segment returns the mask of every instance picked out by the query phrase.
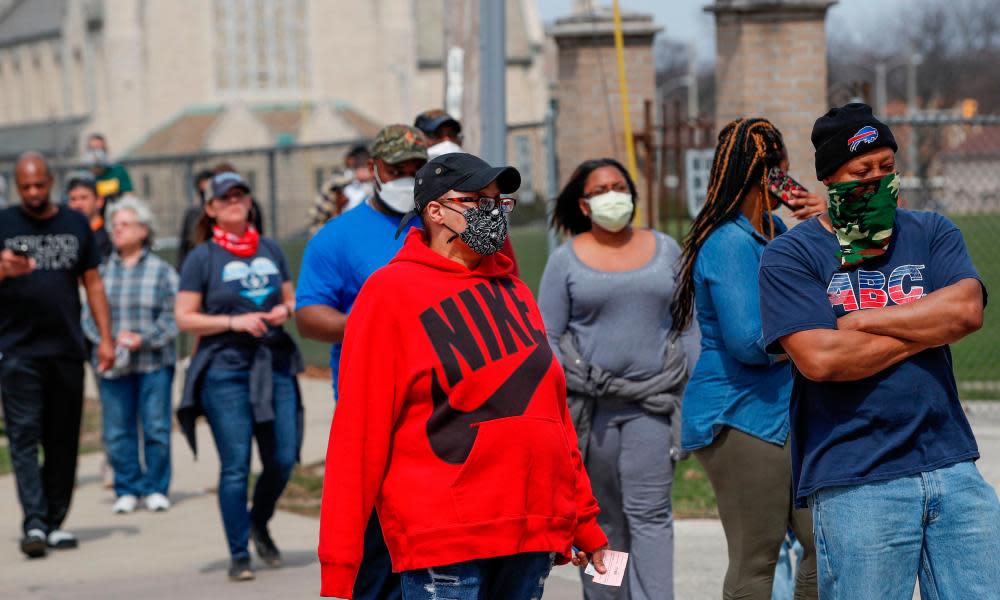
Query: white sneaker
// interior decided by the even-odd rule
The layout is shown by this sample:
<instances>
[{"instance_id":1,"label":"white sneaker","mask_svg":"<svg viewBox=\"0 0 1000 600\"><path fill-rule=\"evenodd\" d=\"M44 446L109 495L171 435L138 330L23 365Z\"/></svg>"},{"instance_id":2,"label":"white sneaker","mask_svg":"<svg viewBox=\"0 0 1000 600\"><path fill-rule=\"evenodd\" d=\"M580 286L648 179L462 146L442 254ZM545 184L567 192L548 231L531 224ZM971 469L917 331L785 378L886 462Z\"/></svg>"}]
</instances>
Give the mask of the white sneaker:
<instances>
[{"instance_id":1,"label":"white sneaker","mask_svg":"<svg viewBox=\"0 0 1000 600\"><path fill-rule=\"evenodd\" d=\"M61 549L72 549L78 546L77 538L72 533L59 529L49 532L47 539L47 544L50 548Z\"/></svg>"},{"instance_id":2,"label":"white sneaker","mask_svg":"<svg viewBox=\"0 0 1000 600\"><path fill-rule=\"evenodd\" d=\"M136 509L138 502L138 498L133 495L123 495L117 499L112 508L112 512L115 514L126 514L131 513Z\"/></svg>"},{"instance_id":3,"label":"white sneaker","mask_svg":"<svg viewBox=\"0 0 1000 600\"><path fill-rule=\"evenodd\" d=\"M168 510L171 506L169 499L164 495L160 493L153 493L145 498L145 505L148 510L156 512L160 512Z\"/></svg>"}]
</instances>

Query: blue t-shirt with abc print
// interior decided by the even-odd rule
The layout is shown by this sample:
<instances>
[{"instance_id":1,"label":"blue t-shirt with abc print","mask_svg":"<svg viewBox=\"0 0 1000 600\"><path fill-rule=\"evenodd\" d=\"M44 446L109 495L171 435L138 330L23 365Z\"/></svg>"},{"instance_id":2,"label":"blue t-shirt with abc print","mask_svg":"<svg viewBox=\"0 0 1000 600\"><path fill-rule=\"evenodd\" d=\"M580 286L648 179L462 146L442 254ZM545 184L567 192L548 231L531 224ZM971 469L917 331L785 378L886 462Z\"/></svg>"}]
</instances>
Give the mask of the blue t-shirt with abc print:
<instances>
[{"instance_id":1,"label":"blue t-shirt with abc print","mask_svg":"<svg viewBox=\"0 0 1000 600\"><path fill-rule=\"evenodd\" d=\"M257 251L251 256L243 258L233 254L211 241L202 243L187 256L181 270L179 290L202 294L202 312L211 315L237 315L255 312L268 312L282 302L281 285L290 280L288 265L280 248L272 239L261 237ZM282 328L268 326L268 331L262 340L245 333L227 332L201 338L200 344L219 344L223 346L217 353L210 367L237 370L249 369L256 344L268 343L275 355L276 366L287 364L288 355L280 350L286 347L287 335Z\"/></svg>"},{"instance_id":2,"label":"blue t-shirt with abc print","mask_svg":"<svg viewBox=\"0 0 1000 600\"><path fill-rule=\"evenodd\" d=\"M978 458L978 447L959 400L948 345L923 351L868 378L849 382L814 382L795 372L790 408L793 478L798 506L804 506L809 495L822 488L894 479ZM980 279L958 228L942 214L897 210L892 241L885 255L864 262L859 268L843 270L836 255L839 246L835 235L824 228L817 218L802 223L769 244L762 257L759 281L763 336L769 352L782 353L780 338L799 331L837 328L837 318L853 311L907 304L964 279ZM857 359L846 353L841 359L846 362Z\"/></svg>"}]
</instances>

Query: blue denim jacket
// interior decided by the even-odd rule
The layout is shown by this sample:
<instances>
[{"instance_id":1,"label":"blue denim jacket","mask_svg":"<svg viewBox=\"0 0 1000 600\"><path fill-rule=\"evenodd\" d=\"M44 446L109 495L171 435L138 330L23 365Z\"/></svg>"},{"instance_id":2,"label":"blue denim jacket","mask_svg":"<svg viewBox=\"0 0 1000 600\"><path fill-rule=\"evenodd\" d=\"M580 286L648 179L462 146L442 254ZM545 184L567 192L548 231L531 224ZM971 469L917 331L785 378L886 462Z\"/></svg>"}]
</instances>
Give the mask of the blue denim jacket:
<instances>
[{"instance_id":1,"label":"blue denim jacket","mask_svg":"<svg viewBox=\"0 0 1000 600\"><path fill-rule=\"evenodd\" d=\"M760 262L767 240L756 232L746 217L740 214L737 218L723 224L710 235L700 250L694 269L695 301L697 317L702 336L700 357L693 371L684 395L682 414L682 448L692 450L710 445L722 427L728 426L775 444L784 445L788 434L788 416L792 378L789 361L775 362L776 357L765 352L762 337L758 290L758 274ZM775 217L776 230L782 234L788 228Z\"/></svg>"}]
</instances>

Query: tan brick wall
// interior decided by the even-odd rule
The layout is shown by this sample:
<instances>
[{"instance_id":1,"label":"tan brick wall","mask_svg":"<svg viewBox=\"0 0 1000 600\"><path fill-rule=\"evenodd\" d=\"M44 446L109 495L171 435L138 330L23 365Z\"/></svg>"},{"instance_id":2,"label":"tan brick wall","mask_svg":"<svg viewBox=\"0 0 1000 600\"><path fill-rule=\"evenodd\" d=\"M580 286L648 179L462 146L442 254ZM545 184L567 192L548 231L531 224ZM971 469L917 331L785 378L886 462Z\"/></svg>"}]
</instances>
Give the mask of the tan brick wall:
<instances>
[{"instance_id":1,"label":"tan brick wall","mask_svg":"<svg viewBox=\"0 0 1000 600\"><path fill-rule=\"evenodd\" d=\"M758 15L751 17L727 14L717 16L716 121L717 129L733 119L741 117L763 117L772 121L781 131L789 151L792 176L811 188L819 188L814 169L814 151L809 137L815 120L827 111L827 66L825 30L822 15L817 13L814 18L805 17L767 22Z\"/></svg>"},{"instance_id":2,"label":"tan brick wall","mask_svg":"<svg viewBox=\"0 0 1000 600\"><path fill-rule=\"evenodd\" d=\"M592 158L612 157L627 165L627 161L616 55L612 39L608 37L595 40L581 39L560 40L557 55L557 85L555 92L559 105L557 124L557 154L559 162L560 185L565 182L579 163ZM642 130L644 100L653 99L655 92L655 71L651 36L627 37L624 52L631 119L633 132Z\"/></svg>"}]
</instances>

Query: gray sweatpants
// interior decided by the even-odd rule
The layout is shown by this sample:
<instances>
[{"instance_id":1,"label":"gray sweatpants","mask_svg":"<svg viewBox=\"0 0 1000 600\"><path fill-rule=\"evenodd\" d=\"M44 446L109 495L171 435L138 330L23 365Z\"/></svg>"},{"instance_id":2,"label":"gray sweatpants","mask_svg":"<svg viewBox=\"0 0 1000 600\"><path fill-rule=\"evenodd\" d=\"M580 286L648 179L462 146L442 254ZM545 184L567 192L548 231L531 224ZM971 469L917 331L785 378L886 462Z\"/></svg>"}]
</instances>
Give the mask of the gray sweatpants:
<instances>
[{"instance_id":1,"label":"gray sweatpants","mask_svg":"<svg viewBox=\"0 0 1000 600\"><path fill-rule=\"evenodd\" d=\"M585 465L601 511L597 520L608 537L611 549L630 553L626 576L620 589L593 583L590 576L582 575L586 600L673 600L673 551L674 543L671 495L673 476L673 463L670 457L671 435L670 419L650 414L635 405L611 406L597 402Z\"/></svg>"}]
</instances>

